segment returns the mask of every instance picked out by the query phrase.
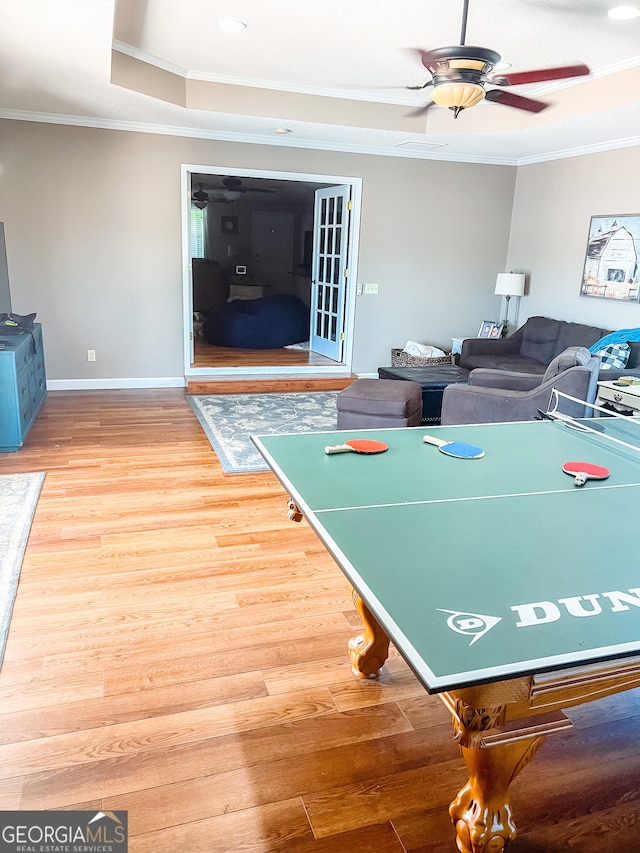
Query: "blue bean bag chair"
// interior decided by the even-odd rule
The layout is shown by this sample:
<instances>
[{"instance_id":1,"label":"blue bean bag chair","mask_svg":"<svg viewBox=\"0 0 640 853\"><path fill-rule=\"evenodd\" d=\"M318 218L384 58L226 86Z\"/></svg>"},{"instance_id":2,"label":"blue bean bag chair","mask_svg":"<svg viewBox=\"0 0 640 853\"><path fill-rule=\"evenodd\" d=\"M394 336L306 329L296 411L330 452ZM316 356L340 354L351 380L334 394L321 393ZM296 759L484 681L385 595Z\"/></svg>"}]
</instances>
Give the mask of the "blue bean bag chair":
<instances>
[{"instance_id":1,"label":"blue bean bag chair","mask_svg":"<svg viewBox=\"0 0 640 853\"><path fill-rule=\"evenodd\" d=\"M292 295L278 294L253 300L236 300L226 303L219 309L211 312L206 316L203 327L204 337L210 344L234 348L257 349L276 349L309 339L310 319L309 308L299 299Z\"/></svg>"}]
</instances>

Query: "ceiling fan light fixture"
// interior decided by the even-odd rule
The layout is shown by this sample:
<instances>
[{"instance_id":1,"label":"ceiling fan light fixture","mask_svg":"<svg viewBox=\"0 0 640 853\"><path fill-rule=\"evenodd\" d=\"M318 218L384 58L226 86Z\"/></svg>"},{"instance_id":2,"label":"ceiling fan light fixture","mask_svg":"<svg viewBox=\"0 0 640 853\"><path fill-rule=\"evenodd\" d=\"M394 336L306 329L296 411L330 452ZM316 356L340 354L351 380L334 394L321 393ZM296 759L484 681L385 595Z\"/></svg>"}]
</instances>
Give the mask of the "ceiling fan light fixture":
<instances>
[{"instance_id":1,"label":"ceiling fan light fixture","mask_svg":"<svg viewBox=\"0 0 640 853\"><path fill-rule=\"evenodd\" d=\"M640 16L640 8L628 5L622 5L613 8L608 11L608 17L614 20L629 20L634 19Z\"/></svg>"},{"instance_id":2,"label":"ceiling fan light fixture","mask_svg":"<svg viewBox=\"0 0 640 853\"><path fill-rule=\"evenodd\" d=\"M242 192L238 190L225 190L223 193L224 198L229 201L234 201L238 199L242 196Z\"/></svg>"},{"instance_id":3,"label":"ceiling fan light fixture","mask_svg":"<svg viewBox=\"0 0 640 853\"><path fill-rule=\"evenodd\" d=\"M445 82L435 86L432 95L433 101L440 106L448 108L453 110L457 116L458 112L463 109L467 109L479 103L485 97L485 89L480 85L475 83L463 82L453 82L449 83Z\"/></svg>"},{"instance_id":4,"label":"ceiling fan light fixture","mask_svg":"<svg viewBox=\"0 0 640 853\"><path fill-rule=\"evenodd\" d=\"M198 191L192 192L192 201L195 206L199 209L205 209L209 201L209 195L203 189L203 184L200 182Z\"/></svg>"}]
</instances>

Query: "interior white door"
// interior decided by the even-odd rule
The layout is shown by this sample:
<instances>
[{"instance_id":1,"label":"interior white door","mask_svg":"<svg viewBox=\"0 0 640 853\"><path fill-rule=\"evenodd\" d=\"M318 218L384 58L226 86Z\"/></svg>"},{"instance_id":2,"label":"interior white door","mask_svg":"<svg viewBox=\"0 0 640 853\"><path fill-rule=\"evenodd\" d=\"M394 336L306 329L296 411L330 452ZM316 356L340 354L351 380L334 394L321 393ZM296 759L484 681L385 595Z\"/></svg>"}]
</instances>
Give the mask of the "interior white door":
<instances>
[{"instance_id":1,"label":"interior white door","mask_svg":"<svg viewBox=\"0 0 640 853\"><path fill-rule=\"evenodd\" d=\"M312 261L311 320L310 349L337 361L342 361L344 341L345 299L348 281L347 265L350 231L350 185L341 185L317 190L315 194L313 251Z\"/></svg>"}]
</instances>

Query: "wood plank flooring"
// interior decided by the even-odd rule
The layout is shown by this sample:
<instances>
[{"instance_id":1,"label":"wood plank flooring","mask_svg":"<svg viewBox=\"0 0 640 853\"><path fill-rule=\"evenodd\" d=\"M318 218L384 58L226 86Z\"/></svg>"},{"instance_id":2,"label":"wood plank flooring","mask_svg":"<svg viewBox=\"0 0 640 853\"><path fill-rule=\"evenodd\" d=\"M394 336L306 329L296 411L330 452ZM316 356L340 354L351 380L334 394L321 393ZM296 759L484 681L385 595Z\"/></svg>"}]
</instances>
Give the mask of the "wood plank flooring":
<instances>
[{"instance_id":1,"label":"wood plank flooring","mask_svg":"<svg viewBox=\"0 0 640 853\"><path fill-rule=\"evenodd\" d=\"M193 367L203 368L207 367L224 368L273 367L292 367L305 366L336 367L336 361L313 351L282 348L267 350L245 349L215 346L210 344L204 339L196 337L194 341L194 358Z\"/></svg>"},{"instance_id":2,"label":"wood plank flooring","mask_svg":"<svg viewBox=\"0 0 640 853\"><path fill-rule=\"evenodd\" d=\"M225 475L180 390L51 393L21 452L0 455L0 472L47 471L25 558L0 683L0 809L128 809L132 853L455 853L455 842L446 807L466 778L447 716L438 698L427 695L395 652L379 682L356 682L349 671L346 644L358 624L347 583L307 525L288 522L284 492L270 473ZM510 849L517 853L615 853L640 850L640 693L633 691L573 710L574 731L550 739L514 785L512 799L520 834Z\"/></svg>"}]
</instances>

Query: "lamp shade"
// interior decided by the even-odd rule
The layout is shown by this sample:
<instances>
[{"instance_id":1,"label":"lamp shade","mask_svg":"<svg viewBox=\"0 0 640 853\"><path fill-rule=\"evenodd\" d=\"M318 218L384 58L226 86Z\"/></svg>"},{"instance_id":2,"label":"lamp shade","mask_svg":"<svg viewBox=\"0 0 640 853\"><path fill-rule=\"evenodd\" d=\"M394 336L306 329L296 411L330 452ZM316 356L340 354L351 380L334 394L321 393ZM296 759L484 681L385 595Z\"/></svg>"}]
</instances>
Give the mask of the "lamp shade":
<instances>
[{"instance_id":1,"label":"lamp shade","mask_svg":"<svg viewBox=\"0 0 640 853\"><path fill-rule=\"evenodd\" d=\"M496 279L495 294L507 296L523 296L525 287L525 275L514 273L499 273Z\"/></svg>"}]
</instances>

